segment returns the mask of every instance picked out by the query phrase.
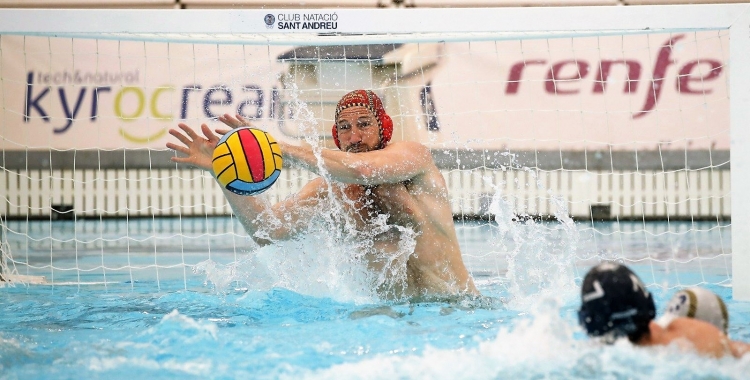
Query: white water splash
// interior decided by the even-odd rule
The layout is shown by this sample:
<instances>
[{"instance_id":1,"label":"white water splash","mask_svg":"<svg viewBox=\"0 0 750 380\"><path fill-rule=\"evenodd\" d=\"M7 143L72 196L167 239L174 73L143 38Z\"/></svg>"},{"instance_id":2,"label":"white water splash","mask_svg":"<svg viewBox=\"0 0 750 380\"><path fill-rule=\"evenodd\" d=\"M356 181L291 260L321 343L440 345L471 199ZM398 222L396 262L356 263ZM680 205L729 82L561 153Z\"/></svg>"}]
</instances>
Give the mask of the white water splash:
<instances>
[{"instance_id":1,"label":"white water splash","mask_svg":"<svg viewBox=\"0 0 750 380\"><path fill-rule=\"evenodd\" d=\"M373 238L383 231L394 227L386 224L384 218L376 218L370 230L356 232L329 228L335 215L327 215L313 221L313 231L299 238L260 248L248 254L246 258L225 265L209 260L197 264L194 268L195 273L205 273L207 282L212 284L218 293L228 293L234 285L256 291L266 291L275 287L285 288L301 294L329 298L339 301L351 301L357 303L371 303L383 297L377 290L386 291L404 286L406 279L406 262L416 243L414 232L404 228L400 232L401 237L397 250L389 254L374 251L372 244ZM371 267L368 257L378 257L380 270ZM397 293L384 294L397 299Z\"/></svg>"},{"instance_id":2,"label":"white water splash","mask_svg":"<svg viewBox=\"0 0 750 380\"><path fill-rule=\"evenodd\" d=\"M211 322L201 322L182 314L176 309L163 317L159 324L149 329L146 333L155 334L159 331L164 330L166 326L174 326L181 332L181 336L185 336L185 330L191 330L191 337L199 337L206 336L216 340L218 332L218 326Z\"/></svg>"},{"instance_id":3,"label":"white water splash","mask_svg":"<svg viewBox=\"0 0 750 380\"><path fill-rule=\"evenodd\" d=\"M554 210L555 221L539 221L524 211L516 209L514 200L502 194L502 187L492 183L489 176L483 180L495 190L488 210L494 217L497 227L499 238L491 243L501 252L505 254L508 262L507 278L509 283L510 300L509 307L514 309L527 310L538 302L541 297L551 296L566 299L573 298L577 292L574 280L574 260L579 238L578 230L568 211L566 200L549 190L547 192L550 209ZM514 168L527 171L534 185L541 190L545 189L536 172L528 168ZM515 157L508 153L514 166Z\"/></svg>"},{"instance_id":4,"label":"white water splash","mask_svg":"<svg viewBox=\"0 0 750 380\"><path fill-rule=\"evenodd\" d=\"M537 309L526 318L519 319L515 325L501 328L495 339L480 343L477 347L469 349L440 349L428 347L421 354L409 355L382 355L362 361L337 365L325 369L295 371L287 378L326 379L334 378L359 379L426 378L433 379L484 379L503 378L516 379L551 378L569 379L620 378L673 378L694 379L711 378L744 379L750 371L750 355L738 360L730 357L718 359L702 357L692 352L681 351L676 347L662 347L646 348L633 346L624 338L611 345L603 345L596 341L577 338L581 333L578 327L570 324L559 314L560 304L556 298L544 298Z\"/></svg>"}]
</instances>

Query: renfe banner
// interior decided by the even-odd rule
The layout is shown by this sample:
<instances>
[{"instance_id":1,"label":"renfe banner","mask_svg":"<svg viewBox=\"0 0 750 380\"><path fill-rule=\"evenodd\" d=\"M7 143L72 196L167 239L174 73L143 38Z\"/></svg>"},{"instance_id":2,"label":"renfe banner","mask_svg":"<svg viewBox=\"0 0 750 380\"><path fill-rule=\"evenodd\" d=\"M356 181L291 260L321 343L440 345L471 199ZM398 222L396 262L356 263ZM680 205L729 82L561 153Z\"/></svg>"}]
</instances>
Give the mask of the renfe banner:
<instances>
[{"instance_id":1,"label":"renfe banner","mask_svg":"<svg viewBox=\"0 0 750 380\"><path fill-rule=\"evenodd\" d=\"M357 53L357 47L344 47L341 57L324 54L316 47L201 44L10 36L0 36L0 121L0 146L5 150L162 148L171 138L166 131L182 121L196 128L224 113L243 115L279 139L292 140L309 131L325 136L330 133L333 105L340 95L357 87L371 87L382 96L396 123L397 138L417 139L433 147L537 150L646 149L729 149L728 70L728 37L725 31L710 32L419 44L391 44L386 50L365 46L369 61Z\"/></svg>"}]
</instances>

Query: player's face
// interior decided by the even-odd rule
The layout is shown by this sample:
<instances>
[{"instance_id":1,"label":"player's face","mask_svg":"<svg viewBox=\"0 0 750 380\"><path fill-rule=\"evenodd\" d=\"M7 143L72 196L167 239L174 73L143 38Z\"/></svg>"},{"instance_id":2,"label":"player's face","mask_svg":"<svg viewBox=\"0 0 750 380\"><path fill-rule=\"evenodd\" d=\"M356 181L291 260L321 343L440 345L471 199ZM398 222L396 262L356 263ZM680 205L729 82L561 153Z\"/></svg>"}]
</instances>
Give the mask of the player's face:
<instances>
[{"instance_id":1,"label":"player's face","mask_svg":"<svg viewBox=\"0 0 750 380\"><path fill-rule=\"evenodd\" d=\"M360 106L354 106L345 109L340 113L337 122L337 128L341 151L358 153L370 151L376 149L380 144L380 132L376 117L367 108Z\"/></svg>"}]
</instances>

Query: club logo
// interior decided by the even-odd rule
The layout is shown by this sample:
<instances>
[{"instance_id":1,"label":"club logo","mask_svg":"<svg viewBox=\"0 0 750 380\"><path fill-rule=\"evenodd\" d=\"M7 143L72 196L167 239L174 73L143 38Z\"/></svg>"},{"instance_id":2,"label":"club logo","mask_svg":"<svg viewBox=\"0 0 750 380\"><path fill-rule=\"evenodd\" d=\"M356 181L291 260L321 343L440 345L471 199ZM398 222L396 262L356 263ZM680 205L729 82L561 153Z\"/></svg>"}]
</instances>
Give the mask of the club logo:
<instances>
[{"instance_id":1,"label":"club logo","mask_svg":"<svg viewBox=\"0 0 750 380\"><path fill-rule=\"evenodd\" d=\"M272 14L268 14L264 17L264 21L265 23L267 28L272 28L275 21L275 16Z\"/></svg>"}]
</instances>

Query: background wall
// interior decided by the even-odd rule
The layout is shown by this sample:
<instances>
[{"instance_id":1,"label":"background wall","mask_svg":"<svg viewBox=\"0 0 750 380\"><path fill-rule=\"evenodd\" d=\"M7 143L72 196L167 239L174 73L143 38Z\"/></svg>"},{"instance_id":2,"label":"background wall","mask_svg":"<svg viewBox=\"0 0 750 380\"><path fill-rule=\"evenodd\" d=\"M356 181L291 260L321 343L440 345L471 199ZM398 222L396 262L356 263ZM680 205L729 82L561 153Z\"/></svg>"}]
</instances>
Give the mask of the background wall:
<instances>
[{"instance_id":1,"label":"background wall","mask_svg":"<svg viewBox=\"0 0 750 380\"><path fill-rule=\"evenodd\" d=\"M179 9L202 8L314 8L330 7L351 8L402 7L497 7L520 6L571 6L616 5L689 4L712 3L727 3L744 2L740 0L717 1L711 0L686 1L682 0L468 0L464 1L458 0L299 0L295 1L283 0L22 0L0 0L0 8L174 8Z\"/></svg>"}]
</instances>

